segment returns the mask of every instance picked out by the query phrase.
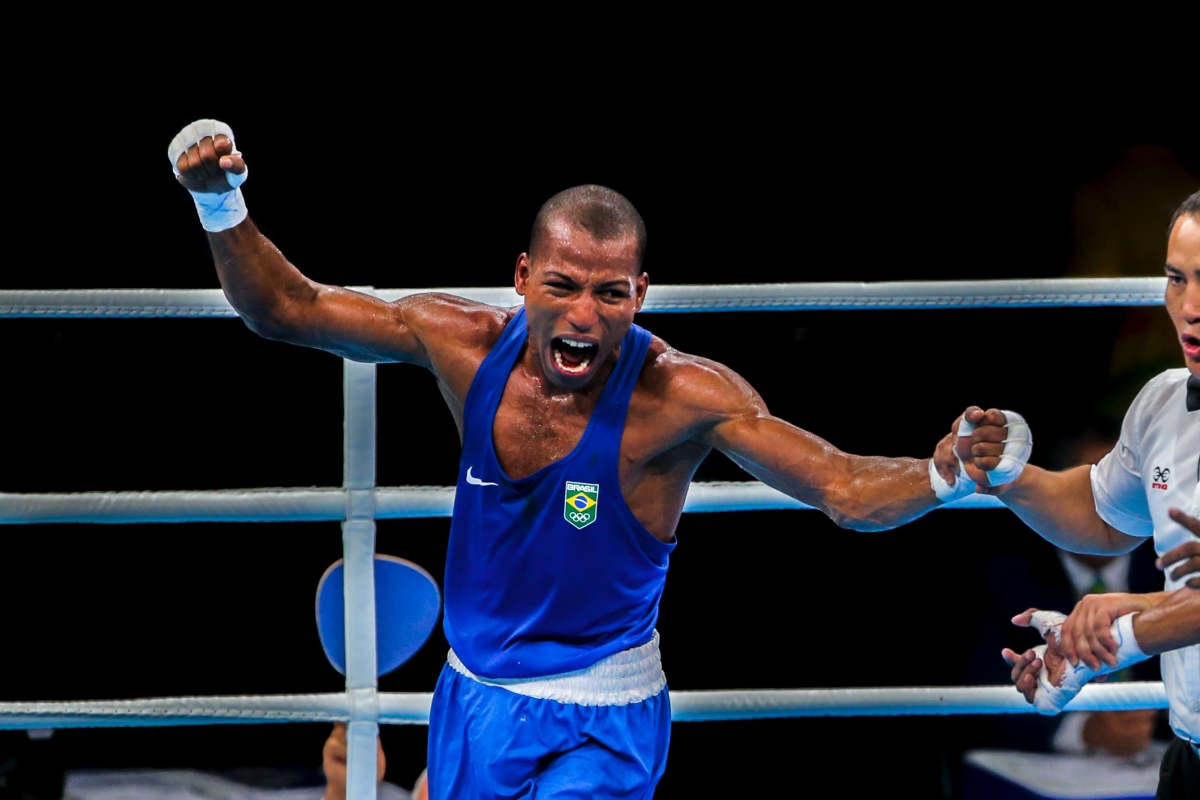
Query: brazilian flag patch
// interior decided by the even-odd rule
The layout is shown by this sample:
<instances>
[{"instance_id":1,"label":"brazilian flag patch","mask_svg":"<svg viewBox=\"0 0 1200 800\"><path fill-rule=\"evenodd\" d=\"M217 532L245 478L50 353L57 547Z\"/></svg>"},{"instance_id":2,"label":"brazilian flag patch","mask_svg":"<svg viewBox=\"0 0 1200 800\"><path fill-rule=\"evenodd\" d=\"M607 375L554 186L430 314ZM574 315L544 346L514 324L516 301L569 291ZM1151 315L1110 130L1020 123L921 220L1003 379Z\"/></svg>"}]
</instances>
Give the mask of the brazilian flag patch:
<instances>
[{"instance_id":1,"label":"brazilian flag patch","mask_svg":"<svg viewBox=\"0 0 1200 800\"><path fill-rule=\"evenodd\" d=\"M598 484L573 482L567 481L565 492L564 518L577 529L581 529L591 524L596 520L598 504Z\"/></svg>"}]
</instances>

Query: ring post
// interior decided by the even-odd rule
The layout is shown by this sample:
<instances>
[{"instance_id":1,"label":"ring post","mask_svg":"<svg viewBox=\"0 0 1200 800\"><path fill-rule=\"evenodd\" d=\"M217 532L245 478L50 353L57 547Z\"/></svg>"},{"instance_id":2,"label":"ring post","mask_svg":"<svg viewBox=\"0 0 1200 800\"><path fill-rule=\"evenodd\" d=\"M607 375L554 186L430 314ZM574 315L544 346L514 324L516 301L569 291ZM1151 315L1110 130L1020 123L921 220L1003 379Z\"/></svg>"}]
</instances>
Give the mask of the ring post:
<instances>
[{"instance_id":1,"label":"ring post","mask_svg":"<svg viewBox=\"0 0 1200 800\"><path fill-rule=\"evenodd\" d=\"M376 746L379 714L377 686L376 621L374 576L376 451L376 365L344 360L344 485L346 505L343 525L346 677L347 700L349 705L347 799L352 800L374 800L376 796L377 770ZM357 290L373 293L371 287Z\"/></svg>"}]
</instances>

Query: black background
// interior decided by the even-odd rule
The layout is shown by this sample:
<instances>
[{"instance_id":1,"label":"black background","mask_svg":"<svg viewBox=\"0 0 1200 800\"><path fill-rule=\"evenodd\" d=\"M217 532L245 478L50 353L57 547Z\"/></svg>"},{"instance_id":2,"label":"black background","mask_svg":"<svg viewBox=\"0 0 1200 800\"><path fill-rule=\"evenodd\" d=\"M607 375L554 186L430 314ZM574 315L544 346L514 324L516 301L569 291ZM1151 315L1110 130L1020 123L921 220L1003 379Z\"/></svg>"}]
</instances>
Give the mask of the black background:
<instances>
[{"instance_id":1,"label":"black background","mask_svg":"<svg viewBox=\"0 0 1200 800\"><path fill-rule=\"evenodd\" d=\"M458 83L439 61L406 60L401 74L350 69L298 76L283 58L253 79L217 68L205 83L185 64L163 85L160 64L136 64L14 86L7 101L22 123L10 147L8 237L0 288L216 287L203 234L164 157L168 141L189 120L210 115L231 123L253 172L244 192L256 222L308 276L325 282L393 288L506 285L540 202L566 186L595 181L623 191L643 213L651 233L646 265L652 284L1047 277L1061 274L1070 256L1068 214L1072 192L1138 141L1170 145L1197 171L1196 120L1160 99L1166 76L1149 74L1115 85L947 84L918 69L863 78L786 63L630 81L595 68L549 86L542 73ZM341 551L337 524L33 526L4 528L0 552L0 700L102 699L194 694L337 691L342 684L319 650L311 607L317 579ZM235 320L0 320L0 397L5 425L0 491L16 492L338 485L341 479L341 363L336 357L260 340ZM962 682L963 623L981 595L973 574L981 560L1047 546L1004 511L943 512L881 535L842 531L814 512L685 515L660 615L665 666L673 689L942 685ZM639 321L677 347L722 361L745 375L777 414L855 453L925 456L968 403L1022 409L1044 443L1071 430L1073 414L1090 405L1120 313L1106 309L645 315ZM966 739L956 717L676 724L663 797L851 779L862 789L907 787L926 797L942 794ZM54 745L68 766L315 766L326 726L286 725L58 732ZM379 482L383 485L452 483L458 451L453 423L427 374L401 365L379 369ZM380 522L378 547L442 574L448 520ZM447 649L439 631L416 658L380 682L384 691L430 691ZM424 727L385 729L390 779L409 786L424 762ZM738 480L744 477L717 455L701 468L700 480Z\"/></svg>"}]
</instances>

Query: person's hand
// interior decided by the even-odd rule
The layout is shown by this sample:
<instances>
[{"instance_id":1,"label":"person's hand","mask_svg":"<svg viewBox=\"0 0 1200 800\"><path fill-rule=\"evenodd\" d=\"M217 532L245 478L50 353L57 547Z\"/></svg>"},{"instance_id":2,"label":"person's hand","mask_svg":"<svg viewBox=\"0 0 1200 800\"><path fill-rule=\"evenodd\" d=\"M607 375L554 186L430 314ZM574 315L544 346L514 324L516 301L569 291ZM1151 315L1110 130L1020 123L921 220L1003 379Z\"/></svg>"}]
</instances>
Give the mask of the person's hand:
<instances>
[{"instance_id":1,"label":"person's hand","mask_svg":"<svg viewBox=\"0 0 1200 800\"><path fill-rule=\"evenodd\" d=\"M247 166L242 156L234 151L234 144L227 135L220 133L214 137L206 136L185 150L176 160L177 180L188 190L194 192L222 194L233 190L225 174L241 175L246 172Z\"/></svg>"},{"instance_id":2,"label":"person's hand","mask_svg":"<svg viewBox=\"0 0 1200 800\"><path fill-rule=\"evenodd\" d=\"M1023 695L1029 704L1033 704L1037 688L1037 676L1043 664L1042 660L1038 658L1035 651L1031 649L1019 654L1008 648L1004 648L1001 654L1003 658L1012 668L1010 676L1018 692Z\"/></svg>"},{"instance_id":3,"label":"person's hand","mask_svg":"<svg viewBox=\"0 0 1200 800\"><path fill-rule=\"evenodd\" d=\"M333 729L324 746L323 753L323 767L326 779L326 789L323 800L346 800L348 746L347 741L347 725L339 722L333 724ZM386 767L386 760L381 741L377 737L377 782L382 782Z\"/></svg>"},{"instance_id":4,"label":"person's hand","mask_svg":"<svg viewBox=\"0 0 1200 800\"><path fill-rule=\"evenodd\" d=\"M1062 638L1061 651L1071 666L1076 666L1081 661L1094 671L1100 671L1102 663L1114 668L1118 664L1116 655L1119 644L1112 635L1111 628L1116 619L1130 613L1147 611L1152 605L1144 595L1121 593L1088 594L1078 602L1061 629Z\"/></svg>"},{"instance_id":5,"label":"person's hand","mask_svg":"<svg viewBox=\"0 0 1200 800\"><path fill-rule=\"evenodd\" d=\"M987 468L991 469L1000 463L999 457L1003 452L1007 430L1004 426L1006 421L1004 414L994 409L986 412L976 406L971 406L952 423L950 432L940 440L935 449L932 466L949 487L957 486L965 468L968 480L978 482L983 475L982 468L973 468L975 458L972 451L978 441L986 458L994 454L994 459ZM967 484L957 496L976 489L973 485ZM965 419L971 426L960 436Z\"/></svg>"},{"instance_id":6,"label":"person's hand","mask_svg":"<svg viewBox=\"0 0 1200 800\"><path fill-rule=\"evenodd\" d=\"M1029 703L1033 704L1038 685L1038 675L1044 663L1046 667L1051 685L1060 686L1068 665L1057 639L1052 633L1043 637L1046 642L1046 648L1040 659L1035 650L1031 649L1021 654L1007 648L1003 649L1001 655L1012 668L1011 677L1017 689ZM1032 627L1032 615L1037 609L1031 608L1012 618L1013 624L1023 627Z\"/></svg>"},{"instance_id":7,"label":"person's hand","mask_svg":"<svg viewBox=\"0 0 1200 800\"><path fill-rule=\"evenodd\" d=\"M1191 573L1200 573L1200 540L1188 542L1169 551L1156 561L1158 568L1164 570L1170 579L1178 580ZM1171 519L1191 532L1195 536L1200 537L1200 520L1176 508L1171 508L1167 511ZM1187 586L1194 589L1200 589L1200 575L1188 581Z\"/></svg>"},{"instance_id":8,"label":"person's hand","mask_svg":"<svg viewBox=\"0 0 1200 800\"><path fill-rule=\"evenodd\" d=\"M952 425L951 432L947 433L939 442L935 449L933 460L934 466L937 472L948 485L953 486L957 484L960 468L958 459L955 453L955 448L958 441L957 430L962 418L961 415Z\"/></svg>"},{"instance_id":9,"label":"person's hand","mask_svg":"<svg viewBox=\"0 0 1200 800\"><path fill-rule=\"evenodd\" d=\"M1137 710L1092 712L1084 723L1082 736L1085 745L1094 750L1100 750L1115 756L1128 757L1140 753L1150 745L1158 712L1153 709L1139 709Z\"/></svg>"},{"instance_id":10,"label":"person's hand","mask_svg":"<svg viewBox=\"0 0 1200 800\"><path fill-rule=\"evenodd\" d=\"M956 454L962 462L968 477L978 485L977 493L996 495L1005 492L1008 483L998 486L990 486L989 473L1000 465L1006 446L1011 440L1007 425L1009 421L1004 411L993 408L985 411L977 406L970 406L961 418L975 426L969 437L959 436L956 442ZM956 422L955 433L959 429Z\"/></svg>"}]
</instances>

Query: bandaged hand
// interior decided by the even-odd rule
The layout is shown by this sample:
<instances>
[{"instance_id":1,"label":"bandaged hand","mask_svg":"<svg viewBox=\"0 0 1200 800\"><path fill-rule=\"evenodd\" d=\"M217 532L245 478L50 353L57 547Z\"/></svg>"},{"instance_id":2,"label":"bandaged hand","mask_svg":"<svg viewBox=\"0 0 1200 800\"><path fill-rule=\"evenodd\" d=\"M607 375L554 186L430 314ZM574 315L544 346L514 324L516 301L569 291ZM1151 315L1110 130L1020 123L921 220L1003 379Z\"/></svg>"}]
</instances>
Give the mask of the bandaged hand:
<instances>
[{"instance_id":1,"label":"bandaged hand","mask_svg":"<svg viewBox=\"0 0 1200 800\"><path fill-rule=\"evenodd\" d=\"M178 180L192 195L203 227L210 232L217 232L234 227L248 217L240 186L248 176L246 163L236 148L230 126L216 120L202 119L185 126L173 139L168 149L168 156Z\"/></svg>"},{"instance_id":2,"label":"bandaged hand","mask_svg":"<svg viewBox=\"0 0 1200 800\"><path fill-rule=\"evenodd\" d=\"M1028 461L1032 446L1031 434L1023 418L1015 412L992 409L986 412L976 406L971 406L955 422L950 433L939 442L929 468L931 484L940 501L949 502L975 492L978 485L981 491L1016 480Z\"/></svg>"},{"instance_id":3,"label":"bandaged hand","mask_svg":"<svg viewBox=\"0 0 1200 800\"><path fill-rule=\"evenodd\" d=\"M959 443L956 451L962 461L965 473L978 484L980 493L995 494L997 488L1012 483L1020 476L1029 460L1032 449L1032 436L1029 426L1019 413L1007 410L990 409L986 411L973 406L965 412L958 431ZM969 447L964 440L970 434Z\"/></svg>"},{"instance_id":4,"label":"bandaged hand","mask_svg":"<svg viewBox=\"0 0 1200 800\"><path fill-rule=\"evenodd\" d=\"M1014 625L1036 627L1047 642L1018 658L1010 649L1003 652L1006 661L1014 666L1014 679L1019 689L1041 714L1052 715L1060 713L1088 682L1146 659L1147 655L1142 652L1133 633L1133 620L1136 614L1128 614L1121 617L1111 626L1111 633L1117 643L1116 665L1101 664L1099 669L1093 669L1083 662L1073 665L1067 659L1062 650L1061 630L1068 617L1059 612L1031 609L1013 618ZM1015 661L1021 661L1019 673ZM1030 680L1035 673L1035 680Z\"/></svg>"}]
</instances>

